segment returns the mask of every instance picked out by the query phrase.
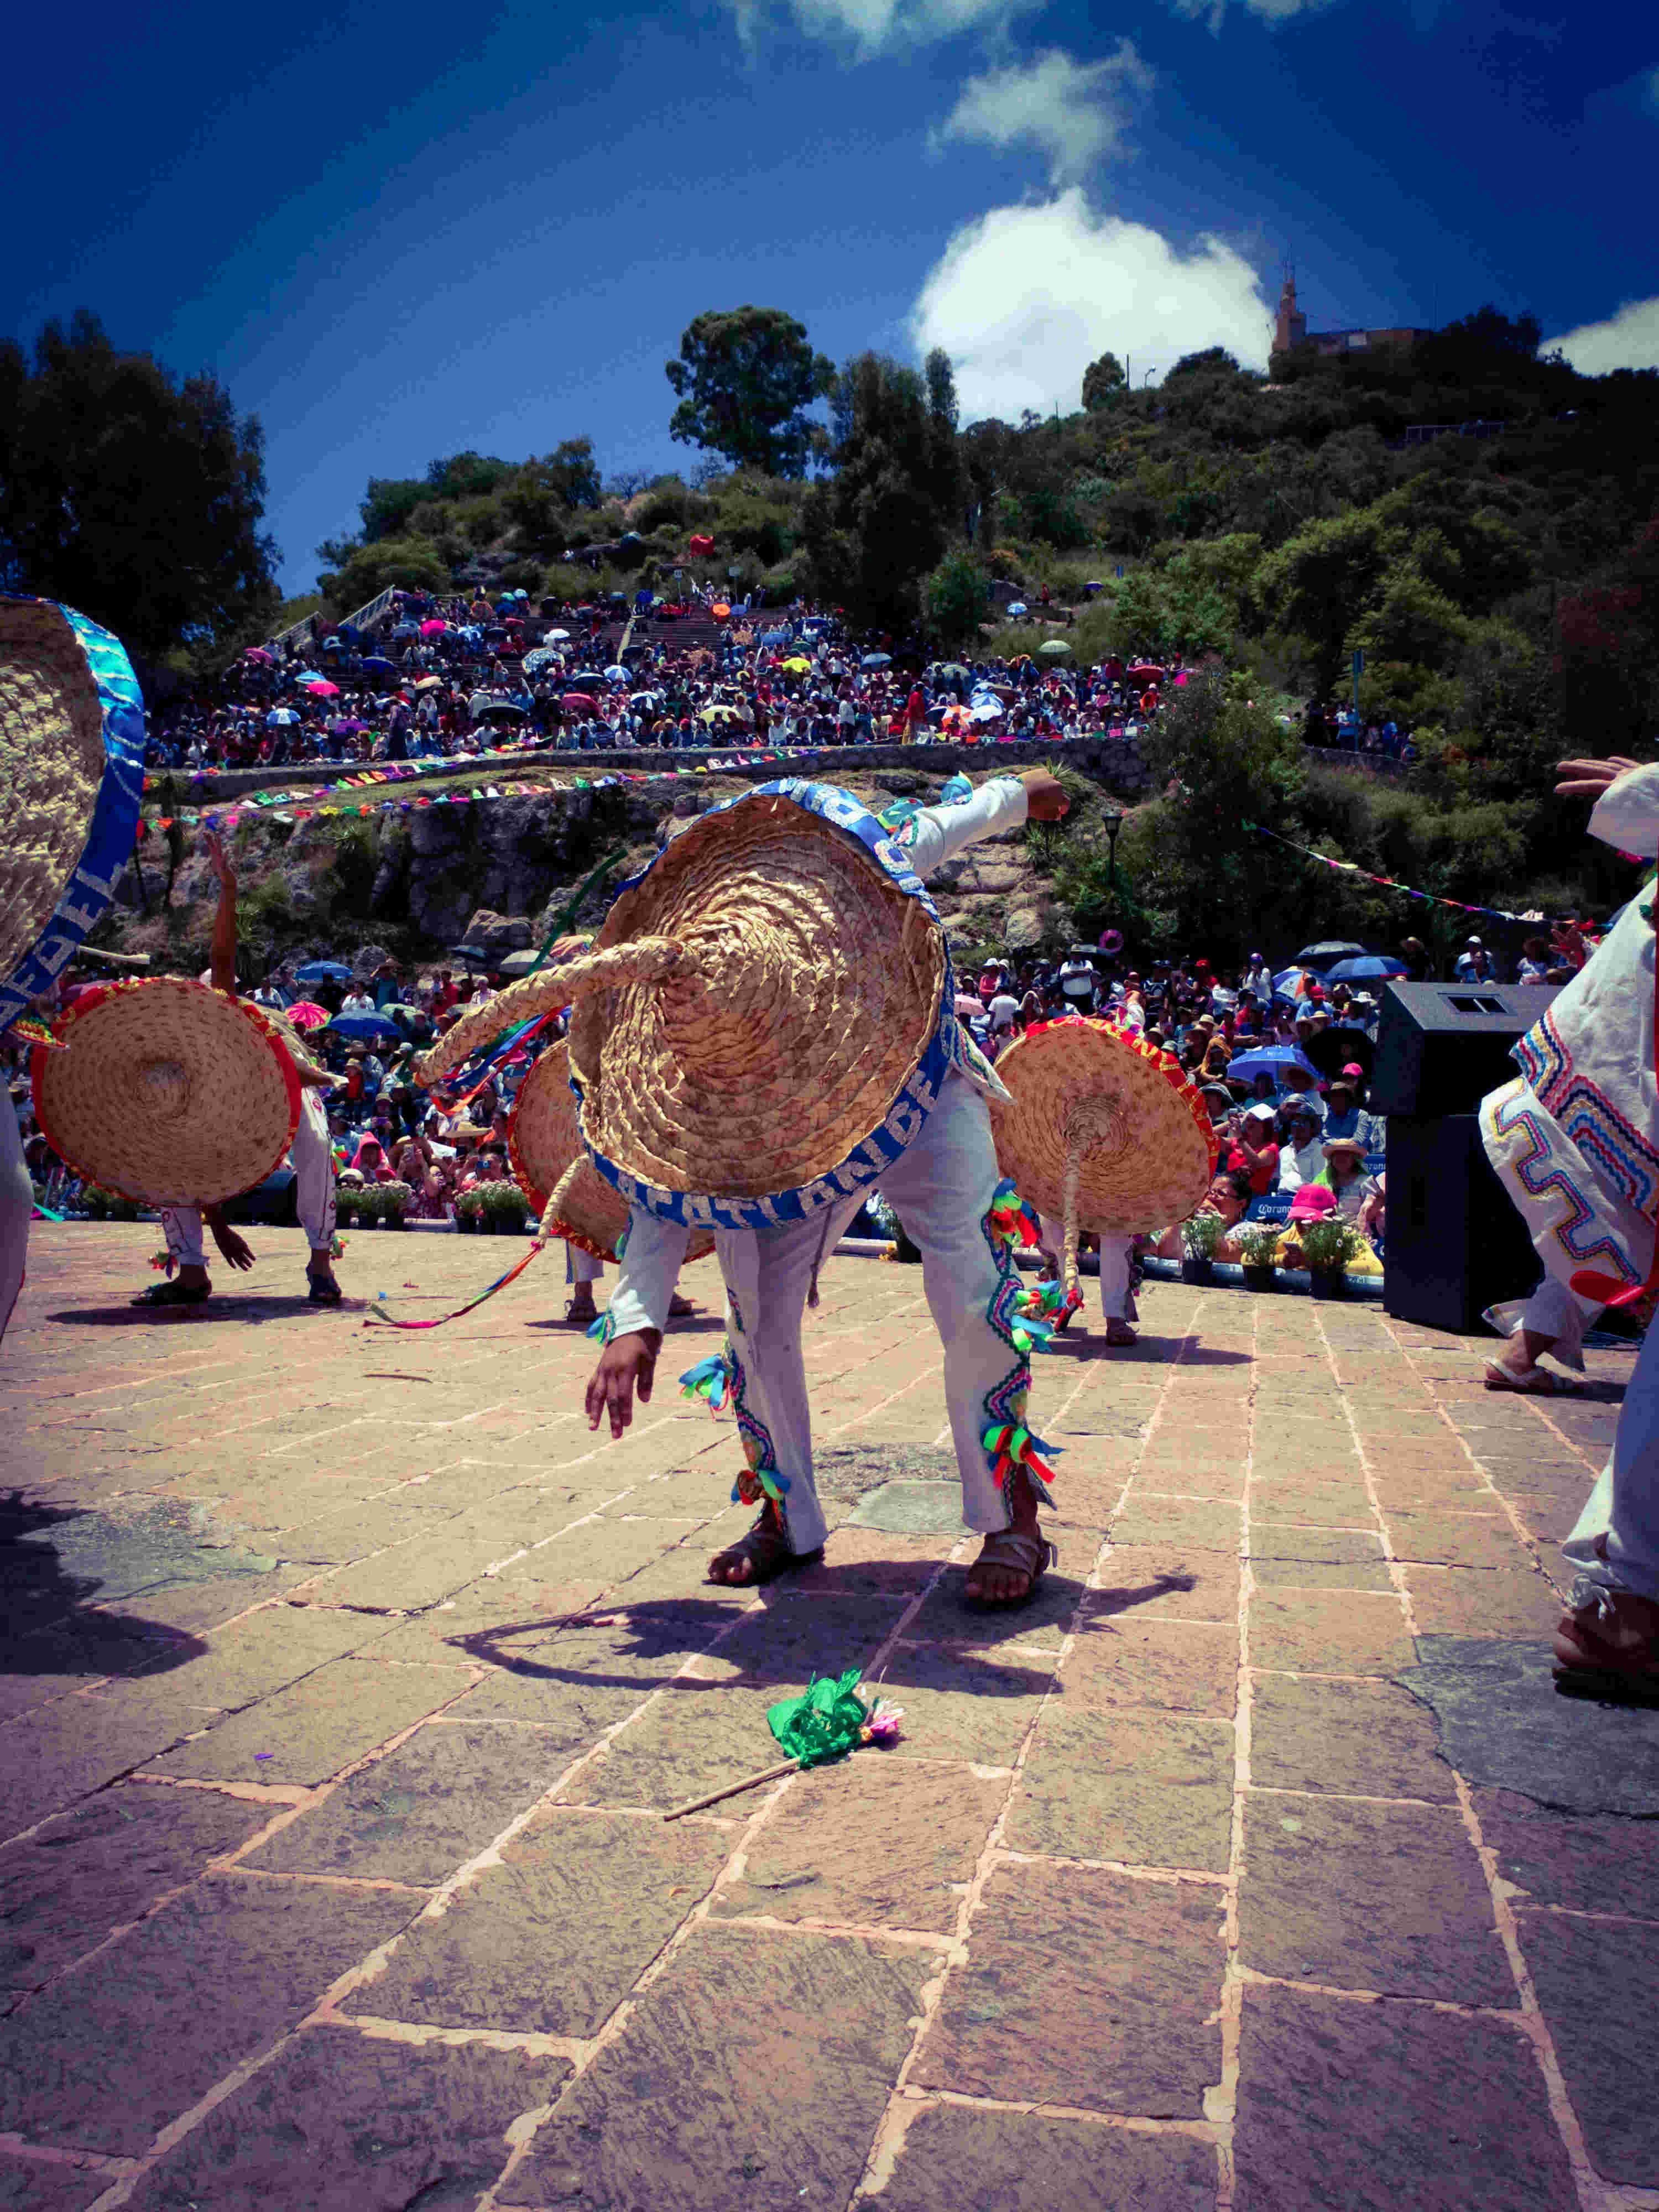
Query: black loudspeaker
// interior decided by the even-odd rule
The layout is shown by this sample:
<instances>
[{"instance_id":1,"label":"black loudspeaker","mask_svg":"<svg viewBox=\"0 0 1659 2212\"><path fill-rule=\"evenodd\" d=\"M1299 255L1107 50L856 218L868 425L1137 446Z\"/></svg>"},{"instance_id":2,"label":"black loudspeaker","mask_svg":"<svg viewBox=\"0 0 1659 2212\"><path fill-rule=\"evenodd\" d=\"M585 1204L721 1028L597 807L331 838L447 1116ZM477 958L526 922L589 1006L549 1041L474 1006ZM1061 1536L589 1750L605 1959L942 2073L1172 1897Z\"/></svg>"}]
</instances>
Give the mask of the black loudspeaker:
<instances>
[{"instance_id":1,"label":"black loudspeaker","mask_svg":"<svg viewBox=\"0 0 1659 2212\"><path fill-rule=\"evenodd\" d=\"M1375 1113L1424 1117L1472 1113L1486 1094L1512 1079L1517 1071L1510 1055L1511 1047L1540 1018L1558 992L1556 986L1390 982L1383 988L1376 1053L1365 1104Z\"/></svg>"},{"instance_id":2,"label":"black loudspeaker","mask_svg":"<svg viewBox=\"0 0 1659 2212\"><path fill-rule=\"evenodd\" d=\"M1475 1113L1462 1113L1437 1117L1391 1115L1387 1124L1387 1199L1384 1307L1389 1315L1415 1323L1462 1334L1477 1333L1486 1307L1528 1294L1541 1270L1522 1218L1486 1160Z\"/></svg>"}]
</instances>

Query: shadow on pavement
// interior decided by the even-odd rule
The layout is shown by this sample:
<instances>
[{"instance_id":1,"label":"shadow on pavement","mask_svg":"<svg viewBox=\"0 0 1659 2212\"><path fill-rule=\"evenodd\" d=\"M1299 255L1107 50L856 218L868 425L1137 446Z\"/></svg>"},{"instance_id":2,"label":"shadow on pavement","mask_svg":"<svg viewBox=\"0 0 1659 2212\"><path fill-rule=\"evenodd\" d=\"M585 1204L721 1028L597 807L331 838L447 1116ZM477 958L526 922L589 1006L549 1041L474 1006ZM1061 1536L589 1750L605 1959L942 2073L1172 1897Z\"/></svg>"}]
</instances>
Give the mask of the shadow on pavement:
<instances>
[{"instance_id":1,"label":"shadow on pavement","mask_svg":"<svg viewBox=\"0 0 1659 2212\"><path fill-rule=\"evenodd\" d=\"M45 1318L52 1322L109 1328L193 1325L206 1322L234 1321L255 1324L304 1313L343 1313L364 1310L368 1302L347 1296L337 1308L313 1304L307 1296L226 1297L216 1293L201 1305L159 1308L136 1307L129 1304L115 1307L65 1309L48 1314Z\"/></svg>"},{"instance_id":2,"label":"shadow on pavement","mask_svg":"<svg viewBox=\"0 0 1659 2212\"><path fill-rule=\"evenodd\" d=\"M206 1651L197 1638L132 1613L85 1610L95 1602L106 1607L135 1594L137 1586L157 1587L188 1577L167 1557L171 1547L149 1529L123 1530L109 1516L25 1501L17 1492L0 1492L0 1677L167 1671ZM212 1572L223 1571L223 1553L217 1553Z\"/></svg>"}]
</instances>

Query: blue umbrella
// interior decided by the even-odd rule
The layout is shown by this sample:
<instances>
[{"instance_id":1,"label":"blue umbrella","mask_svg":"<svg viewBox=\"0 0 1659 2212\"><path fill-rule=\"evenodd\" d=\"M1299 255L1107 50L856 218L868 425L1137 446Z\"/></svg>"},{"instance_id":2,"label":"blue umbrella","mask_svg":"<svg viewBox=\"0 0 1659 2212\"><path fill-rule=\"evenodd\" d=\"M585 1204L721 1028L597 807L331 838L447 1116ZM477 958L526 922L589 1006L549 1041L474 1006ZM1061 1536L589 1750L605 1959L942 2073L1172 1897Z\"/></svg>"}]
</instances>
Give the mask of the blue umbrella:
<instances>
[{"instance_id":1,"label":"blue umbrella","mask_svg":"<svg viewBox=\"0 0 1659 2212\"><path fill-rule=\"evenodd\" d=\"M1295 1048L1283 1045L1261 1047L1233 1057L1227 1068L1228 1079L1252 1080L1257 1073L1267 1073L1277 1085L1291 1075L1318 1081L1317 1072Z\"/></svg>"},{"instance_id":2,"label":"blue umbrella","mask_svg":"<svg viewBox=\"0 0 1659 2212\"><path fill-rule=\"evenodd\" d=\"M1018 601L1010 603L1006 611L1011 616L1021 615L1029 611L1026 603Z\"/></svg>"},{"instance_id":3,"label":"blue umbrella","mask_svg":"<svg viewBox=\"0 0 1659 2212\"><path fill-rule=\"evenodd\" d=\"M890 665L891 655L882 653L874 653L865 655L861 659L860 666L865 669L879 669Z\"/></svg>"},{"instance_id":4,"label":"blue umbrella","mask_svg":"<svg viewBox=\"0 0 1659 2212\"><path fill-rule=\"evenodd\" d=\"M332 1032L350 1039L367 1042L386 1037L400 1040L402 1034L397 1024L380 1012L356 1012L335 1016L328 1025Z\"/></svg>"},{"instance_id":5,"label":"blue umbrella","mask_svg":"<svg viewBox=\"0 0 1659 2212\"><path fill-rule=\"evenodd\" d=\"M380 656L369 656L363 659L362 667L365 672L396 674L395 664L389 659Z\"/></svg>"},{"instance_id":6,"label":"blue umbrella","mask_svg":"<svg viewBox=\"0 0 1659 2212\"><path fill-rule=\"evenodd\" d=\"M295 981L307 984L315 984L324 982L344 982L351 980L352 971L350 968L339 963L319 959L308 963L295 971Z\"/></svg>"},{"instance_id":7,"label":"blue umbrella","mask_svg":"<svg viewBox=\"0 0 1659 2212\"><path fill-rule=\"evenodd\" d=\"M1404 976L1408 972L1403 962L1391 956L1368 955L1361 957L1350 957L1340 961L1327 972L1326 981L1351 982Z\"/></svg>"}]
</instances>

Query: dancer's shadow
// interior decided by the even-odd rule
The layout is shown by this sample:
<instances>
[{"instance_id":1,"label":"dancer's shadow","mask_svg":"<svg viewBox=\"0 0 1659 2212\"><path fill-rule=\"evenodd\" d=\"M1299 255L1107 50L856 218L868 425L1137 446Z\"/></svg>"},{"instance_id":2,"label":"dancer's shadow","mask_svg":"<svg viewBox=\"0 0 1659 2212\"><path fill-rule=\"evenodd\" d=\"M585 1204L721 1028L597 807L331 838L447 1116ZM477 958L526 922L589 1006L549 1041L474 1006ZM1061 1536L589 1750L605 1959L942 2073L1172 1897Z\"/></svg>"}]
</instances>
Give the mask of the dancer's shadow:
<instances>
[{"instance_id":1,"label":"dancer's shadow","mask_svg":"<svg viewBox=\"0 0 1659 2212\"><path fill-rule=\"evenodd\" d=\"M319 1316L365 1311L368 1302L347 1297L333 1308L313 1303L308 1296L271 1295L239 1296L216 1293L200 1304L156 1308L134 1306L129 1303L118 1306L65 1309L46 1314L47 1321L70 1325L116 1328L129 1327L170 1327L231 1322L256 1325L313 1311Z\"/></svg>"},{"instance_id":2,"label":"dancer's shadow","mask_svg":"<svg viewBox=\"0 0 1659 2212\"><path fill-rule=\"evenodd\" d=\"M133 1580L131 1533L112 1517L27 1500L18 1491L0 1492L0 1678L63 1674L87 1676L168 1671L205 1652L207 1646L193 1636L131 1613L89 1609L106 1587L118 1594ZM65 1531L58 1542L43 1539L43 1533L57 1527Z\"/></svg>"}]
</instances>

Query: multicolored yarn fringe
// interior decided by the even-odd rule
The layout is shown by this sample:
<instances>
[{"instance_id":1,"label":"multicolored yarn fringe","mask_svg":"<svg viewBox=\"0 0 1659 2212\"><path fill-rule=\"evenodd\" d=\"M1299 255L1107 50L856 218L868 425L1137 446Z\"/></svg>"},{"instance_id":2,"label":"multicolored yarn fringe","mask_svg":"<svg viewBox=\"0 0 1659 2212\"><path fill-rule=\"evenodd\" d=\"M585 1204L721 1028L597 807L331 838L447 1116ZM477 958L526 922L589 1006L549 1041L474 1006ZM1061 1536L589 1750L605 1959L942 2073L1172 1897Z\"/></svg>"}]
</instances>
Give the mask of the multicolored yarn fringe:
<instances>
[{"instance_id":1,"label":"multicolored yarn fringe","mask_svg":"<svg viewBox=\"0 0 1659 2212\"><path fill-rule=\"evenodd\" d=\"M380 1310L386 1297L384 1291L378 1294L377 1303L370 1307L363 1325L368 1326L376 1322L404 1331L422 1331L434 1328L468 1314L515 1280L544 1248L539 1237L533 1241L526 1256L469 1302L445 1315L431 1318L409 1321L398 1320Z\"/></svg>"},{"instance_id":2,"label":"multicolored yarn fringe","mask_svg":"<svg viewBox=\"0 0 1659 2212\"><path fill-rule=\"evenodd\" d=\"M1040 1454L1058 1456L1060 1449L1036 1436L1020 1422L988 1426L982 1433L981 1443L991 1461L993 1476L1000 1488L1006 1492L1010 1480L1016 1472L1022 1471L1030 1479L1038 1498L1044 1498L1055 1474Z\"/></svg>"},{"instance_id":3,"label":"multicolored yarn fringe","mask_svg":"<svg viewBox=\"0 0 1659 2212\"><path fill-rule=\"evenodd\" d=\"M9 1026L5 1033L10 1040L51 1051L67 1050L68 1047L45 1023L33 1017L21 1016Z\"/></svg>"},{"instance_id":4,"label":"multicolored yarn fringe","mask_svg":"<svg viewBox=\"0 0 1659 2212\"><path fill-rule=\"evenodd\" d=\"M1072 1314L1080 1310L1085 1301L1079 1290L1068 1291L1058 1279L1021 1289L1016 1304L1015 1342L1017 1348L1022 1335L1030 1337L1036 1349L1052 1350L1052 1339Z\"/></svg>"},{"instance_id":5,"label":"multicolored yarn fringe","mask_svg":"<svg viewBox=\"0 0 1659 2212\"><path fill-rule=\"evenodd\" d=\"M714 1415L723 1411L731 1398L732 1372L725 1351L700 1361L680 1376L681 1396L706 1402Z\"/></svg>"},{"instance_id":6,"label":"multicolored yarn fringe","mask_svg":"<svg viewBox=\"0 0 1659 2212\"><path fill-rule=\"evenodd\" d=\"M1005 1178L997 1187L986 1218L988 1233L1002 1240L1011 1250L1016 1243L1027 1249L1041 1246L1041 1224L1039 1217L1020 1194L1012 1182Z\"/></svg>"},{"instance_id":7,"label":"multicolored yarn fringe","mask_svg":"<svg viewBox=\"0 0 1659 2212\"><path fill-rule=\"evenodd\" d=\"M585 1334L587 1338L606 1346L613 1340L616 1331L612 1316L608 1307L605 1311L597 1316L594 1321L587 1326Z\"/></svg>"},{"instance_id":8,"label":"multicolored yarn fringe","mask_svg":"<svg viewBox=\"0 0 1659 2212\"><path fill-rule=\"evenodd\" d=\"M742 1362L734 1347L728 1344L726 1356L729 1361L731 1398L748 1465L738 1475L731 1493L732 1502L755 1504L765 1497L782 1511L784 1495L790 1487L789 1480L778 1470L774 1443L768 1431L746 1404L747 1385Z\"/></svg>"}]
</instances>

